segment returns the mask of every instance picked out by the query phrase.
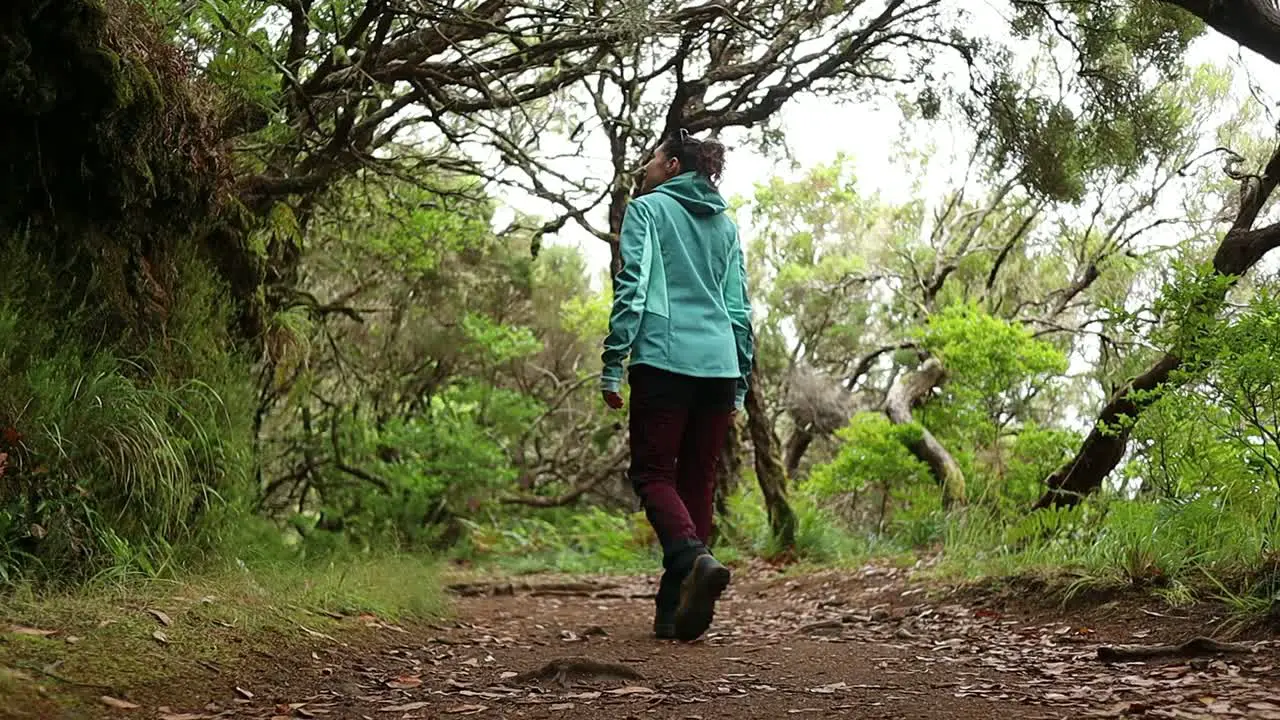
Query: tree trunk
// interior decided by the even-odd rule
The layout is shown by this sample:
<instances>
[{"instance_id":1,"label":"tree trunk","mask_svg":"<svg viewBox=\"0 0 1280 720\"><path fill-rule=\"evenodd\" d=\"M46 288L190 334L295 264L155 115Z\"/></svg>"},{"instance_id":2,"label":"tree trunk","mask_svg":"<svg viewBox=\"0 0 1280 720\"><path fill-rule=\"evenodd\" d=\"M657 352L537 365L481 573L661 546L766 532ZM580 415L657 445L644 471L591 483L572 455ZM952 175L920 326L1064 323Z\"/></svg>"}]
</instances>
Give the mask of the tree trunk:
<instances>
[{"instance_id":1,"label":"tree trunk","mask_svg":"<svg viewBox=\"0 0 1280 720\"><path fill-rule=\"evenodd\" d=\"M787 476L794 477L804 456L815 437L813 432L807 429L800 428L795 430L788 439L785 464Z\"/></svg>"},{"instance_id":2,"label":"tree trunk","mask_svg":"<svg viewBox=\"0 0 1280 720\"><path fill-rule=\"evenodd\" d=\"M900 376L888 393L884 406L884 412L891 422L901 425L913 422L912 409L934 388L945 380L946 372L941 362L931 357L915 372ZM956 461L928 429L922 427L920 438L908 445L913 455L928 464L943 493L943 507L949 509L965 503L965 480L961 469Z\"/></svg>"},{"instance_id":3,"label":"tree trunk","mask_svg":"<svg viewBox=\"0 0 1280 720\"><path fill-rule=\"evenodd\" d=\"M1159 396L1158 392L1182 363L1182 359L1171 350L1145 371L1114 393L1100 412L1092 430L1074 457L1046 479L1048 488L1033 509L1074 505L1100 486L1124 456L1133 420ZM1213 258L1213 275L1221 277L1234 277L1245 273L1270 251L1280 245L1280 223L1252 231L1252 226L1280 179L1280 148L1276 148L1261 176L1242 177L1241 207L1231 228L1224 236ZM1199 310L1215 313L1225 298L1228 287L1218 286L1217 290L1201 298Z\"/></svg>"},{"instance_id":4,"label":"tree trunk","mask_svg":"<svg viewBox=\"0 0 1280 720\"><path fill-rule=\"evenodd\" d=\"M710 543L713 547L717 539L723 534L722 530L730 524L727 498L735 492L741 481L741 463L739 430L735 421L730 426L717 468L717 480L715 488L714 501L715 509Z\"/></svg>"},{"instance_id":5,"label":"tree trunk","mask_svg":"<svg viewBox=\"0 0 1280 720\"><path fill-rule=\"evenodd\" d=\"M767 410L753 387L746 395L745 405L748 416L748 427L754 452L754 465L768 514L773 537L783 551L794 548L796 541L796 518L786 498L787 475L778 454L778 444L771 429Z\"/></svg>"}]
</instances>

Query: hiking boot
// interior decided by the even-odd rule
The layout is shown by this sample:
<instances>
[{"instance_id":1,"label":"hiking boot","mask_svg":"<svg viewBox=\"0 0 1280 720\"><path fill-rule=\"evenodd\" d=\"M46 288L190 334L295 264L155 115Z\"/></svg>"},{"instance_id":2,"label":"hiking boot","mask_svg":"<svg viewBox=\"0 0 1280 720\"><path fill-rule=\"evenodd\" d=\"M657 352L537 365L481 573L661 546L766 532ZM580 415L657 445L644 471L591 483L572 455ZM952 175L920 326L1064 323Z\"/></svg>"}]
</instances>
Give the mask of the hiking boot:
<instances>
[{"instance_id":1,"label":"hiking boot","mask_svg":"<svg viewBox=\"0 0 1280 720\"><path fill-rule=\"evenodd\" d=\"M655 601L654 635L658 639L675 639L675 616L679 601L680 588L682 576L671 570L667 570L661 577Z\"/></svg>"},{"instance_id":2,"label":"hiking boot","mask_svg":"<svg viewBox=\"0 0 1280 720\"><path fill-rule=\"evenodd\" d=\"M656 639L667 640L676 639L675 608L658 608L655 614L654 625L654 635Z\"/></svg>"},{"instance_id":3,"label":"hiking boot","mask_svg":"<svg viewBox=\"0 0 1280 720\"><path fill-rule=\"evenodd\" d=\"M692 568L681 584L679 601L674 618L676 638L687 642L697 639L709 628L713 618L715 604L730 582L730 571L709 554L704 554L696 557Z\"/></svg>"}]
</instances>

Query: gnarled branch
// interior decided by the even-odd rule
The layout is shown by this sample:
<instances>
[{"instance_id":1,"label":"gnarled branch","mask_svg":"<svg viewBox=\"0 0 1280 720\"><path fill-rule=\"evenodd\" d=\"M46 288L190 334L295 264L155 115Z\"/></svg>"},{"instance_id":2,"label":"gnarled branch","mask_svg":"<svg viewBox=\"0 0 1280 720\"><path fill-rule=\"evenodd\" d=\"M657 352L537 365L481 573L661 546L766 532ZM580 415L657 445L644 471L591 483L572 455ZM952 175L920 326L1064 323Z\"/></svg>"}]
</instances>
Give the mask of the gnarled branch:
<instances>
[{"instance_id":1,"label":"gnarled branch","mask_svg":"<svg viewBox=\"0 0 1280 720\"><path fill-rule=\"evenodd\" d=\"M913 423L912 409L946 379L946 370L938 358L930 358L914 372L905 374L898 379L888 393L883 410L893 424L903 425ZM929 465L931 471L942 490L944 508L952 508L963 504L965 500L965 483L963 473L958 464L946 449L927 428L921 427L920 437L909 444L910 451L918 458Z\"/></svg>"}]
</instances>

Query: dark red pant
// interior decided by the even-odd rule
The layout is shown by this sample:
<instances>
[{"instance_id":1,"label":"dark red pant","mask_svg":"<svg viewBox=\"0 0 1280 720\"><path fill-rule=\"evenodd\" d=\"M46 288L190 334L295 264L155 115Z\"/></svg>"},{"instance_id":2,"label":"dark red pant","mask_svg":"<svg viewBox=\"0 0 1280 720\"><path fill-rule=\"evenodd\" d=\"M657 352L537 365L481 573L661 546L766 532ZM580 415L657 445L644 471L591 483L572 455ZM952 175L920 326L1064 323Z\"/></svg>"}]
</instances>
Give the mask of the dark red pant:
<instances>
[{"instance_id":1,"label":"dark red pant","mask_svg":"<svg viewBox=\"0 0 1280 720\"><path fill-rule=\"evenodd\" d=\"M668 570L684 554L705 547L711 531L717 466L732 417L736 381L732 379L696 378L640 365L631 367L630 433L631 453L630 480L663 547Z\"/></svg>"}]
</instances>

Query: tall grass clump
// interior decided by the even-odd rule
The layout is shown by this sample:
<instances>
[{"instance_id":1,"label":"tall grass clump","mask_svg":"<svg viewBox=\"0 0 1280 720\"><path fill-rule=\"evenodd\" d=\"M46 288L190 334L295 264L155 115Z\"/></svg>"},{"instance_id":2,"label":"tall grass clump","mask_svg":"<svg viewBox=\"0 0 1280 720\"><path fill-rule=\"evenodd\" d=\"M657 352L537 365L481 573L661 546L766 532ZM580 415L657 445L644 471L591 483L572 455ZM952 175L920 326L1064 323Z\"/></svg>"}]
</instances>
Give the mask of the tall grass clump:
<instances>
[{"instance_id":1,"label":"tall grass clump","mask_svg":"<svg viewBox=\"0 0 1280 720\"><path fill-rule=\"evenodd\" d=\"M66 300L33 254L18 253L10 257L18 271L0 277L0 469L0 580L14 581L19 576L75 578L113 568L150 574L162 573L177 548L202 540L213 527L204 520L212 508L222 512L242 501L250 477L251 375L219 328L226 328L227 304L218 287L193 257L181 272L181 287L157 336L145 340L103 336L93 307Z\"/></svg>"}]
</instances>

